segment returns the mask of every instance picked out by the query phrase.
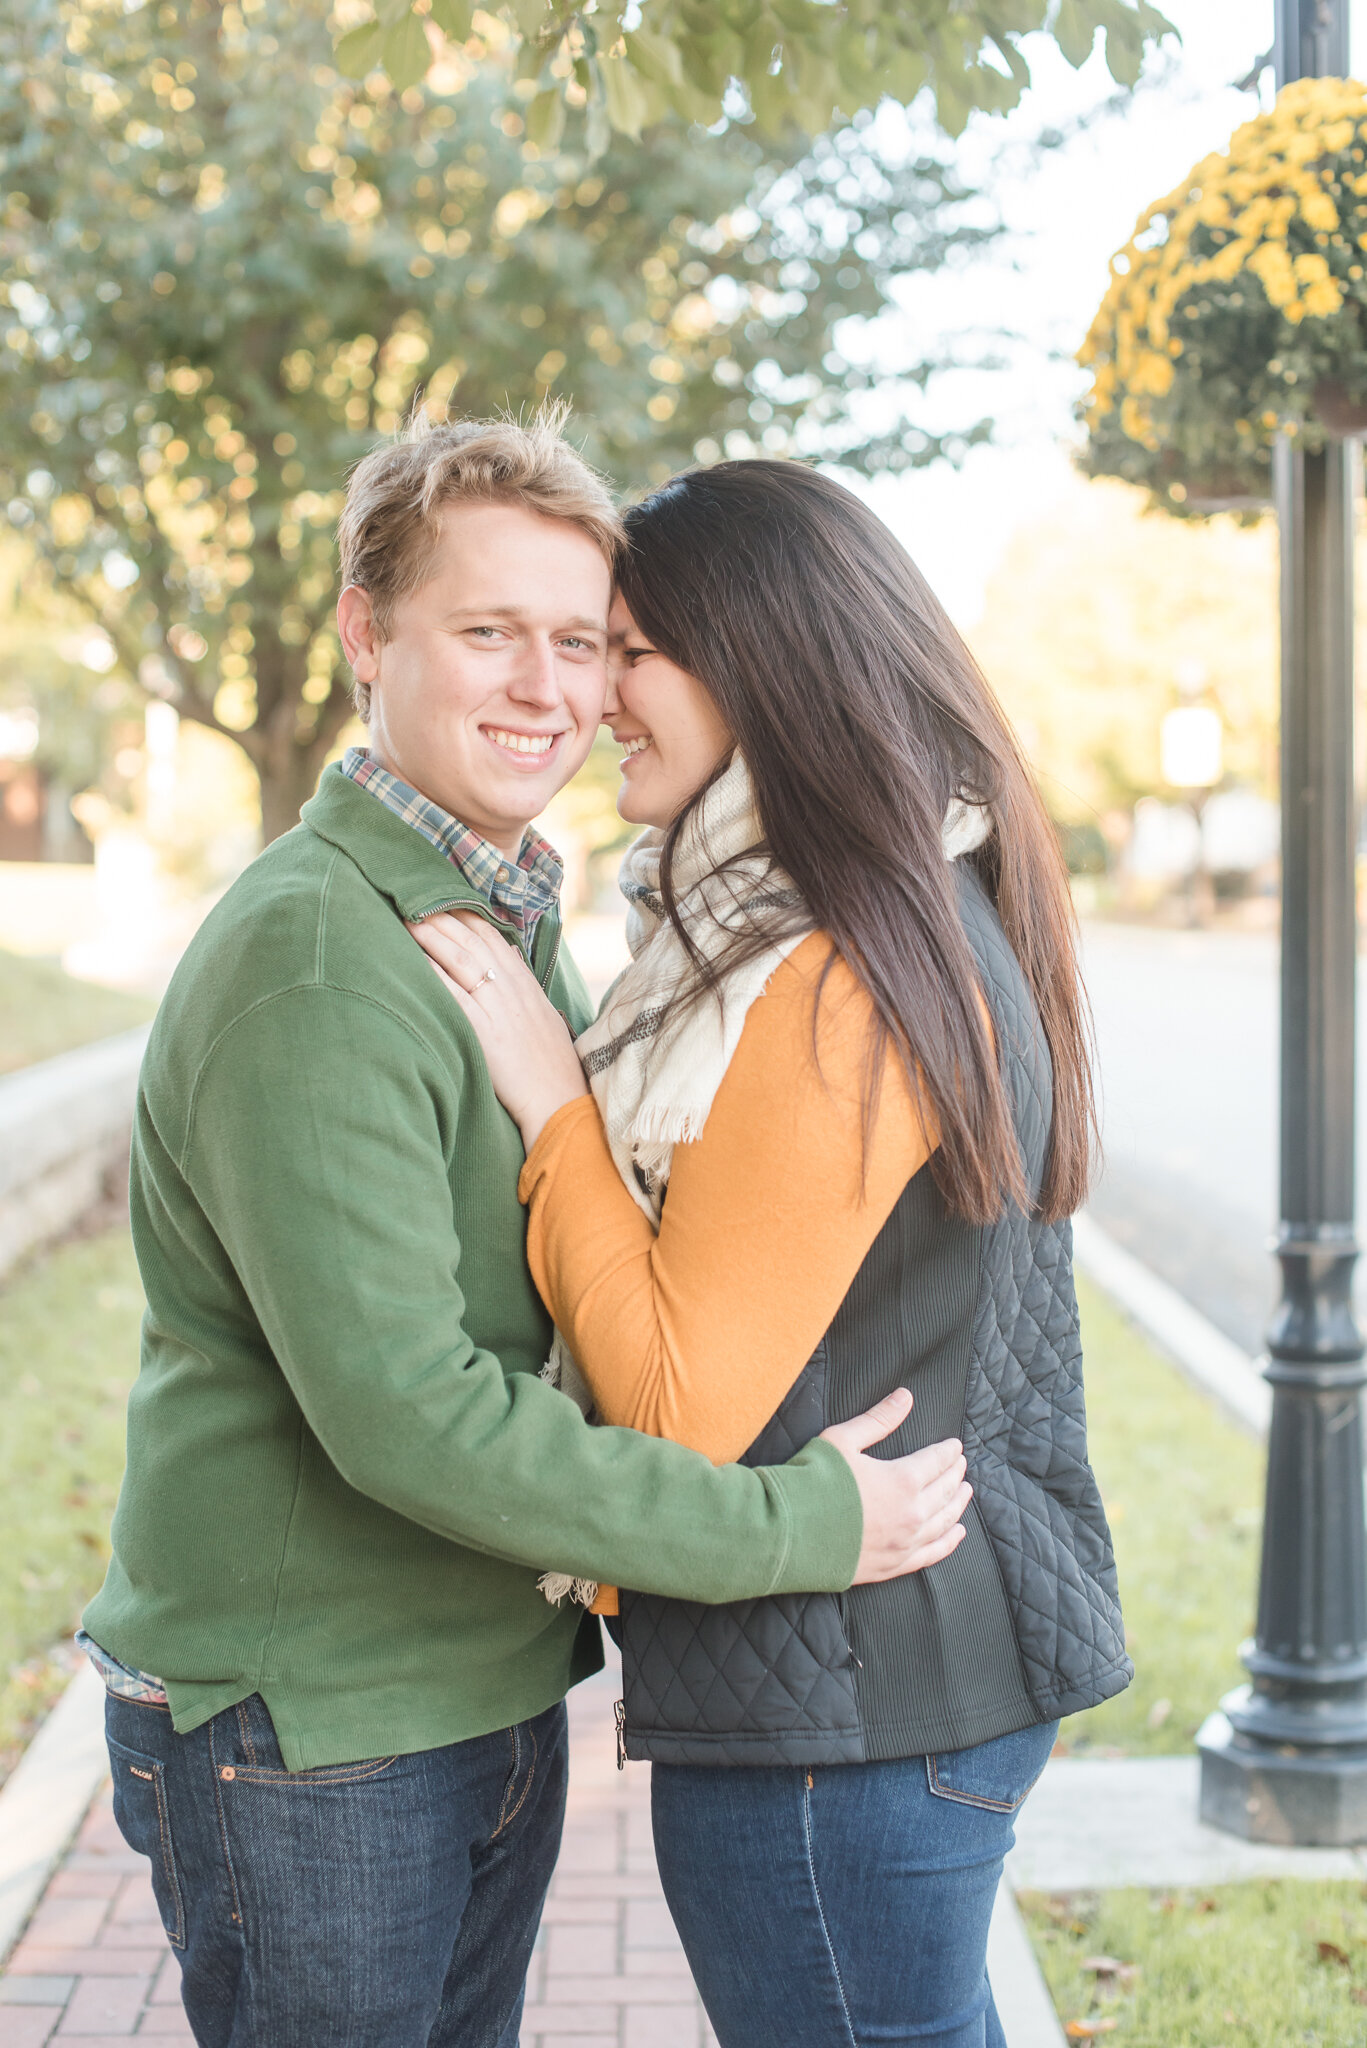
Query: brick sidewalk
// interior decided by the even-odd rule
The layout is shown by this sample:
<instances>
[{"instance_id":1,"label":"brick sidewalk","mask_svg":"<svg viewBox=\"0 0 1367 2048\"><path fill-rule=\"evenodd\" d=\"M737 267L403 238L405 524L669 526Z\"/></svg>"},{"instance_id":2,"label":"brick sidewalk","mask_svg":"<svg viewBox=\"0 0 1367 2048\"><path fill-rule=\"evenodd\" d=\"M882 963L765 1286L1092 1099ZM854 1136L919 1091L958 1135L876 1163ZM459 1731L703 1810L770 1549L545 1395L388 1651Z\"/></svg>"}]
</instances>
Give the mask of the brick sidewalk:
<instances>
[{"instance_id":1,"label":"brick sidewalk","mask_svg":"<svg viewBox=\"0 0 1367 2048\"><path fill-rule=\"evenodd\" d=\"M658 1884L651 1841L648 1769L638 1764L617 1772L612 1717L616 1683L606 1674L571 1695L571 1780L566 1834L529 1980L521 2048L716 2048ZM179 1970L165 1942L143 1859L128 1851L114 1825L108 1791L98 1799L71 1852L49 1886L0 1982L0 2048L36 2048L76 2039L86 2048L125 2048L130 2038L193 2045L179 1999Z\"/></svg>"}]
</instances>

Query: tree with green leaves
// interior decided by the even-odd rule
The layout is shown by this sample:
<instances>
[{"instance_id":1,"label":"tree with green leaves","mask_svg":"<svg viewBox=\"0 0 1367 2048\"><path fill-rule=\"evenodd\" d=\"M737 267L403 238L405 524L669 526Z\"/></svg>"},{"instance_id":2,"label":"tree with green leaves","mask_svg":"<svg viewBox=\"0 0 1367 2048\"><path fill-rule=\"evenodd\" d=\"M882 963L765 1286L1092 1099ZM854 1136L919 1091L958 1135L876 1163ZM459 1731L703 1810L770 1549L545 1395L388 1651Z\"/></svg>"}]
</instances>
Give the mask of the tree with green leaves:
<instances>
[{"instance_id":1,"label":"tree with green leaves","mask_svg":"<svg viewBox=\"0 0 1367 2048\"><path fill-rule=\"evenodd\" d=\"M528 137L529 90L511 62L452 52L400 94L381 72L355 83L335 69L325 0L166 0L147 6L10 0L0 24L0 504L56 582L108 634L123 674L241 744L258 771L267 837L290 827L349 714L348 680L333 631L334 527L350 465L420 399L435 413L477 416L563 394L573 399L590 458L636 487L719 452L815 450L866 469L923 462L987 431L982 422L945 441L910 418L934 361L903 365L894 419L870 427L862 394L872 377L837 354L841 322L878 314L896 276L939 265L991 235L982 208L932 150L887 165L864 120L823 141L765 148L741 125L709 138L666 123L643 150L619 144L591 157L581 120L555 144Z\"/></svg>"},{"instance_id":2,"label":"tree with green leaves","mask_svg":"<svg viewBox=\"0 0 1367 2048\"><path fill-rule=\"evenodd\" d=\"M1041 29L1053 36L1069 63L1080 68L1102 37L1110 73L1121 86L1136 83L1146 48L1175 30L1150 0L502 0L480 10L469 0L356 0L362 20L339 8L339 62L356 76L382 66L399 89L422 78L443 38L478 49L515 47L519 76L533 84L532 132L557 133L567 108L587 111L593 148L603 148L611 131L638 139L646 126L670 116L707 126L742 110L772 140L794 125L811 136L876 105L886 96L906 104L923 91L933 97L939 123L957 135L973 111L1004 112L1015 106L1030 77L1021 39Z\"/></svg>"}]
</instances>

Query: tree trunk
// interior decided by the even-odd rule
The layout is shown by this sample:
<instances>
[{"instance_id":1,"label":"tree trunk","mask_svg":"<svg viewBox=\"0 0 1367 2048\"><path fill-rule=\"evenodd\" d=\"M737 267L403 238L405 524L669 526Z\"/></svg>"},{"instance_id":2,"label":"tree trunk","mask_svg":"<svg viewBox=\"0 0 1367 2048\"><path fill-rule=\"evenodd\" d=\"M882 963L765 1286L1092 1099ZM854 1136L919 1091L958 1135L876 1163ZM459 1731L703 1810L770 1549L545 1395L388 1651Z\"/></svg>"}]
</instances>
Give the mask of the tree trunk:
<instances>
[{"instance_id":1,"label":"tree trunk","mask_svg":"<svg viewBox=\"0 0 1367 2048\"><path fill-rule=\"evenodd\" d=\"M256 763L261 792L262 832L263 845L267 845L297 824L301 807L314 793L327 749L325 745L307 750L293 747L283 751L283 760L276 754Z\"/></svg>"}]
</instances>

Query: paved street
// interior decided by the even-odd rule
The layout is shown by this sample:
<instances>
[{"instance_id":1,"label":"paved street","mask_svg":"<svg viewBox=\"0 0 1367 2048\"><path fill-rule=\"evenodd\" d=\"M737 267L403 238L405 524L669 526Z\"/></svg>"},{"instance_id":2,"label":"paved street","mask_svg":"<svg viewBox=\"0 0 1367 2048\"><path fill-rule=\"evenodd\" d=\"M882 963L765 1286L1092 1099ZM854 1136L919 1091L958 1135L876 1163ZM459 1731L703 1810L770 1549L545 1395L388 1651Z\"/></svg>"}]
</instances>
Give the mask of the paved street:
<instances>
[{"instance_id":1,"label":"paved street","mask_svg":"<svg viewBox=\"0 0 1367 2048\"><path fill-rule=\"evenodd\" d=\"M716 2048L659 1887L651 1839L648 1766L616 1770L612 1709L619 1674L609 1672L570 1695L572 1776L566 1832L529 1981L521 2048ZM144 1859L128 1851L115 1827L107 1790L98 1800L63 1868L56 1874L0 1981L0 2048L44 2048L78 2040L82 2048L124 2048L130 2039L191 2044L179 1994L179 1971L162 1932Z\"/></svg>"},{"instance_id":2,"label":"paved street","mask_svg":"<svg viewBox=\"0 0 1367 2048\"><path fill-rule=\"evenodd\" d=\"M1236 1341L1256 1352L1276 1293L1276 1269L1267 1249L1277 1209L1277 940L1271 935L1166 930L1090 922L1084 929L1085 966L1096 1019L1103 1088L1106 1168L1091 1211L1114 1236L1166 1278ZM1367 1078L1358 1090L1359 1214L1367 1214ZM1367 997L1359 1005L1360 1061L1367 1077Z\"/></svg>"}]
</instances>

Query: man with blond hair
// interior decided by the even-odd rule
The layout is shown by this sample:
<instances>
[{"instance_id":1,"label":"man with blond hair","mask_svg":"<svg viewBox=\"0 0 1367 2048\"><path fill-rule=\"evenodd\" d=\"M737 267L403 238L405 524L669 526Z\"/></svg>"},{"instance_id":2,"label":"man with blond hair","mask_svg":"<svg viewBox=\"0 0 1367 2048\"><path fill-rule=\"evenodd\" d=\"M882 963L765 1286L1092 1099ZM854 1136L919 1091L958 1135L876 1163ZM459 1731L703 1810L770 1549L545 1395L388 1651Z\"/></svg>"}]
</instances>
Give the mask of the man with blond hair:
<instances>
[{"instance_id":1,"label":"man with blond hair","mask_svg":"<svg viewBox=\"0 0 1367 2048\"><path fill-rule=\"evenodd\" d=\"M472 1031L404 927L446 908L470 909L520 949L573 1029L589 1020L585 989L561 945L558 859L528 824L584 761L604 703L611 567L620 527L606 491L545 418L417 431L361 462L342 517L339 627L370 741L326 773L298 828L266 850L209 916L178 970L152 1033L139 1091L131 1184L133 1229L148 1305L108 1578L85 1614L86 1644L105 1677L117 1818L128 1841L147 1856L196 2041L218 2048L514 2048L527 1963L559 1839L565 1783L564 1693L602 1663L597 1620L544 1598L537 1577L548 1570L709 1602L845 1586L904 1568L922 1513L902 1469L821 1439L779 1469L718 1468L682 1447L589 1423L539 1375L552 1332L525 1263L518 1130L497 1103Z\"/></svg>"}]
</instances>

